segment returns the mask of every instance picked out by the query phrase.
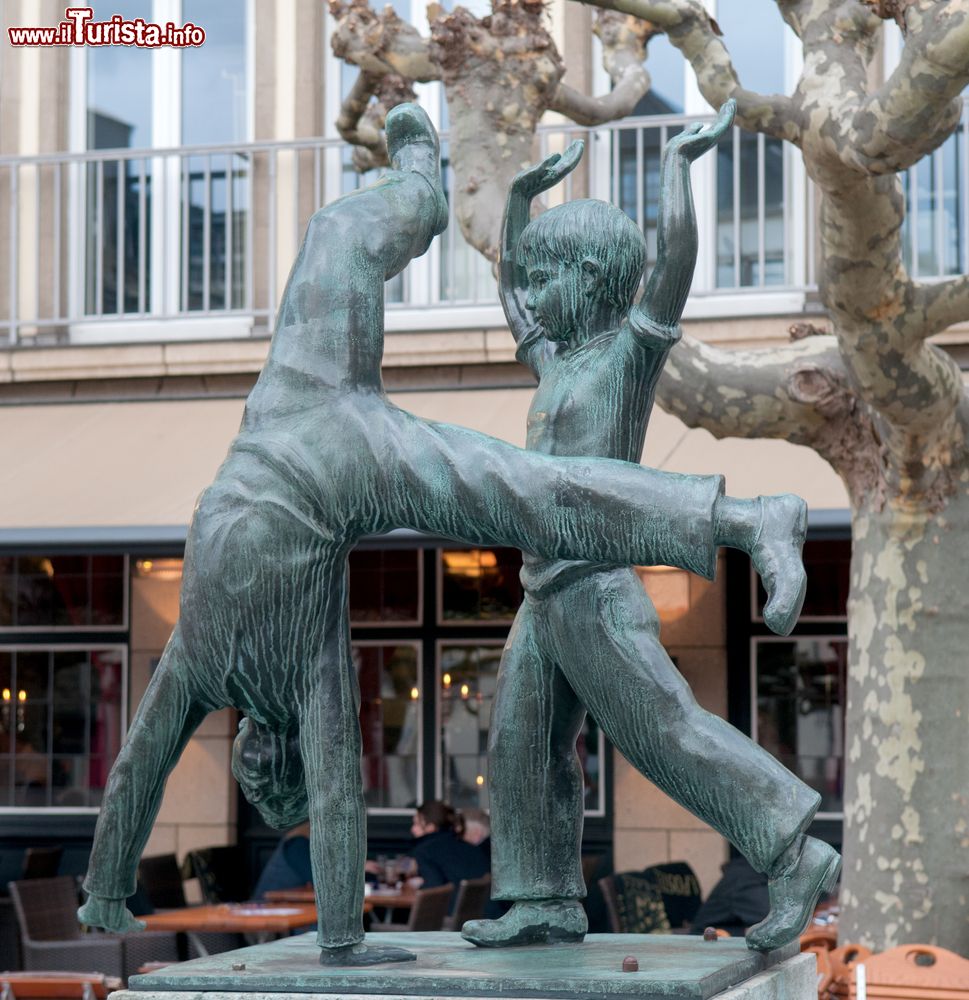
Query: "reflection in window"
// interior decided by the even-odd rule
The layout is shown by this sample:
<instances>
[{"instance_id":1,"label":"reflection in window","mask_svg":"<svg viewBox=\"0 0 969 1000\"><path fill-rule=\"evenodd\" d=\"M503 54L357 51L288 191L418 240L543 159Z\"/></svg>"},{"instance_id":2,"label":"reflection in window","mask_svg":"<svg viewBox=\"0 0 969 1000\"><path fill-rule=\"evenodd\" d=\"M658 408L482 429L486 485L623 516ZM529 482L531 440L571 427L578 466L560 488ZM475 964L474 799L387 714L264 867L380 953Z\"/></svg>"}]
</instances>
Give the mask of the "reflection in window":
<instances>
[{"instance_id":1,"label":"reflection in window","mask_svg":"<svg viewBox=\"0 0 969 1000\"><path fill-rule=\"evenodd\" d=\"M777 11L767 11L763 17L752 13L750 0L717 0L716 20L723 33L723 39L743 88L762 94L784 93L784 64L785 34L789 30Z\"/></svg>"},{"instance_id":2,"label":"reflection in window","mask_svg":"<svg viewBox=\"0 0 969 1000\"><path fill-rule=\"evenodd\" d=\"M356 625L375 624L418 624L420 617L421 579L420 574L420 551L415 549L363 549L352 552L349 558L350 579L349 596L351 622Z\"/></svg>"},{"instance_id":3,"label":"reflection in window","mask_svg":"<svg viewBox=\"0 0 969 1000\"><path fill-rule=\"evenodd\" d=\"M122 648L72 649L54 648L0 649L0 805L33 808L56 807L95 807L100 804L111 765L119 751L122 739L122 703L124 659Z\"/></svg>"},{"instance_id":4,"label":"reflection in window","mask_svg":"<svg viewBox=\"0 0 969 1000\"><path fill-rule=\"evenodd\" d=\"M85 166L86 206L86 257L85 310L89 315L144 311L150 299L150 210L152 190L150 161L142 159L92 161ZM87 149L145 148L151 146L152 98L151 50L127 46L108 46L87 48ZM129 19L139 17L152 21L151 0L129 0L115 4L112 11Z\"/></svg>"},{"instance_id":5,"label":"reflection in window","mask_svg":"<svg viewBox=\"0 0 969 1000\"><path fill-rule=\"evenodd\" d=\"M183 308L190 311L244 308L245 255L251 179L248 156L223 153L190 157L184 162L183 179L183 234L187 259L183 268ZM182 52L182 94L181 141L183 145L212 145L220 143L241 143L247 139L246 12L242 0L230 3L207 0L183 0L182 19L202 26L206 33L205 45Z\"/></svg>"},{"instance_id":6,"label":"reflection in window","mask_svg":"<svg viewBox=\"0 0 969 1000\"><path fill-rule=\"evenodd\" d=\"M440 735L442 790L443 799L457 808L476 807L487 809L489 804L487 742L503 645L446 642L439 646ZM587 717L577 741L577 748L585 779L585 809L592 811L601 809L599 791L601 777L600 736L594 721Z\"/></svg>"},{"instance_id":7,"label":"reflection in window","mask_svg":"<svg viewBox=\"0 0 969 1000\"><path fill-rule=\"evenodd\" d=\"M843 793L844 714L847 655L847 639L842 637L810 637L791 641L755 640L755 660L757 703L757 741L822 796L821 812L838 812L842 810Z\"/></svg>"},{"instance_id":8,"label":"reflection in window","mask_svg":"<svg viewBox=\"0 0 969 1000\"><path fill-rule=\"evenodd\" d=\"M418 799L421 704L418 652L414 645L403 643L371 644L354 642L352 655L361 693L360 721L363 745L362 765L365 801L370 808L411 808Z\"/></svg>"},{"instance_id":9,"label":"reflection in window","mask_svg":"<svg viewBox=\"0 0 969 1000\"><path fill-rule=\"evenodd\" d=\"M515 549L487 549L439 550L441 572L441 622L511 622L524 596L519 577L522 555Z\"/></svg>"},{"instance_id":10,"label":"reflection in window","mask_svg":"<svg viewBox=\"0 0 969 1000\"><path fill-rule=\"evenodd\" d=\"M785 283L784 155L782 140L745 132L735 128L717 147L717 288L781 285Z\"/></svg>"},{"instance_id":11,"label":"reflection in window","mask_svg":"<svg viewBox=\"0 0 969 1000\"><path fill-rule=\"evenodd\" d=\"M650 73L651 83L650 89L639 102L634 111L634 115L682 114L685 106L685 60L681 52L673 46L665 34L659 34L650 39L648 45L646 67Z\"/></svg>"},{"instance_id":12,"label":"reflection in window","mask_svg":"<svg viewBox=\"0 0 969 1000\"><path fill-rule=\"evenodd\" d=\"M124 627L125 561L123 556L26 555L0 558L0 628L55 628Z\"/></svg>"}]
</instances>

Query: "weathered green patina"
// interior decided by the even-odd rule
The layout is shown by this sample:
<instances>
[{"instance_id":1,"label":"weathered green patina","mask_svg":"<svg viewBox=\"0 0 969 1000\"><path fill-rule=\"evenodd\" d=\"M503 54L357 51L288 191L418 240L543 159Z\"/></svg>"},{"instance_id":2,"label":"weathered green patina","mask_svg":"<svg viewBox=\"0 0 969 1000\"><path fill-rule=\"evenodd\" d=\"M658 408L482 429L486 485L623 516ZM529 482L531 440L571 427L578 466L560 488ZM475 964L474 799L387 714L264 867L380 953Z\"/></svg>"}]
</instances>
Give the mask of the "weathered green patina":
<instances>
[{"instance_id":1,"label":"weathered green patina","mask_svg":"<svg viewBox=\"0 0 969 1000\"><path fill-rule=\"evenodd\" d=\"M525 553L522 577L526 595L503 654L489 740L494 897L516 903L503 918L466 923L465 937L484 947L552 940L581 940L588 925L579 899L585 894L580 862L584 785L575 742L588 709L610 740L636 768L673 799L729 838L757 870L771 875L774 912L748 936L752 948L775 948L801 933L823 888L831 888L837 873L837 853L803 836L821 797L726 721L702 709L659 641L659 617L632 568L545 559ZM527 448L547 454L640 459L658 377L675 343L696 260L697 230L690 186L690 163L714 145L733 120L733 102L727 103L712 127L691 126L668 142L662 161L657 261L640 302L632 305L645 266L645 238L621 210L600 201L563 203L529 222L531 201L577 166L581 143L519 174L511 186L504 220L500 266L502 302L522 360L540 380L529 415ZM760 539L791 535L803 506L798 498L785 496L730 502L737 529L727 535L737 545L746 525L761 523ZM684 513L712 504L705 485L694 482L679 494ZM768 604L764 621L784 635L795 622Z\"/></svg>"},{"instance_id":2,"label":"weathered green patina","mask_svg":"<svg viewBox=\"0 0 969 1000\"><path fill-rule=\"evenodd\" d=\"M191 961L130 979L131 991L181 992L230 990L237 993L356 995L380 996L546 998L553 1000L602 1000L609 997L637 1000L706 1000L796 954L796 946L762 955L749 952L738 938L706 942L697 937L649 935L591 935L584 947L572 948L549 945L487 953L472 947L454 933L376 934L370 937L391 946L412 948L417 962L392 968L348 969L320 968L311 934ZM640 970L632 973L622 971L624 957L635 956Z\"/></svg>"},{"instance_id":3,"label":"weathered green patina","mask_svg":"<svg viewBox=\"0 0 969 1000\"><path fill-rule=\"evenodd\" d=\"M524 451L457 427L423 421L389 403L381 382L384 286L446 226L437 138L425 114L413 105L400 105L386 119L392 169L380 181L314 214L284 293L269 358L247 402L241 429L213 483L199 498L185 552L180 618L113 767L97 826L80 920L119 932L139 927L124 905L135 888L135 870L160 805L164 783L190 737L207 713L229 705L246 714L233 754L233 771L268 822L286 825L309 817L322 963L351 966L413 959L398 943L365 943L362 924L366 835L360 764L359 693L350 647L347 607L347 555L359 537L405 526L477 544L513 545L544 560L579 559L619 564L668 564L711 575L720 543L750 551L764 578L778 622L794 622L803 596L803 508L779 525L762 512L724 499L721 478L676 476L608 459L559 457Z\"/></svg>"}]
</instances>

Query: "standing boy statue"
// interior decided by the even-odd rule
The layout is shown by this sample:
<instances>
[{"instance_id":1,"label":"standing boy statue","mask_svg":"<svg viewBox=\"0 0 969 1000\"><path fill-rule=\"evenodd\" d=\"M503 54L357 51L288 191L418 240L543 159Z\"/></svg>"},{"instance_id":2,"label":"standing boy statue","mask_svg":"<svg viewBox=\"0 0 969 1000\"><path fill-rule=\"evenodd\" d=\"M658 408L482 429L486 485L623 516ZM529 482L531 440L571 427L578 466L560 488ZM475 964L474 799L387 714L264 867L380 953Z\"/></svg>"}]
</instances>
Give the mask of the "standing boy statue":
<instances>
[{"instance_id":1,"label":"standing boy statue","mask_svg":"<svg viewBox=\"0 0 969 1000\"><path fill-rule=\"evenodd\" d=\"M661 790L727 837L769 881L772 912L746 935L750 947L767 951L796 937L809 920L821 892L834 887L841 860L831 847L805 834L821 797L725 721L701 709L659 641L659 620L633 569L524 554L524 598L503 654L489 743L494 898L515 903L503 918L465 923L464 936L479 946L497 946L582 939L587 928L580 860L584 787L575 744L587 709L621 753ZM674 343L696 263L697 235L689 174L691 162L714 145L734 118L730 101L710 128L694 125L673 138L663 152L657 262L639 304L631 304L645 266L645 240L623 211L600 201L576 201L553 208L529 223L530 201L574 169L583 151L580 143L517 176L508 197L501 250L500 294L520 358L540 378L528 419L527 449L550 455L594 455L638 462L659 374ZM791 495L746 501L749 516L720 531L721 541L750 552L757 567L761 544L803 517L803 502ZM677 501L684 513L710 505L709 484L699 478L677 490ZM789 634L797 617L774 603L765 608L765 622L778 634Z\"/></svg>"},{"instance_id":2,"label":"standing boy statue","mask_svg":"<svg viewBox=\"0 0 969 1000\"><path fill-rule=\"evenodd\" d=\"M289 827L308 818L322 964L350 966L413 959L404 948L364 941L363 923L366 816L361 777L360 694L351 654L347 604L347 555L361 536L406 527L482 545L513 545L543 558L670 564L710 573L718 544L738 544L757 558L773 607L784 620L796 618L803 595L801 512L768 517L721 497L720 479L675 476L612 460L559 458L530 453L464 429L420 420L388 401L381 381L384 288L447 224L437 138L425 114L415 105L400 105L387 116L386 137L392 168L381 180L318 211L311 220L283 296L267 363L247 401L242 426L212 484L200 497L191 524L184 562L179 619L109 777L84 886L89 897L79 913L82 923L120 932L139 928L124 902L135 890L135 871L162 799L165 781L190 737L208 713L229 705L246 714L233 753L233 771L267 820ZM679 502L702 493L702 505Z\"/></svg>"}]
</instances>

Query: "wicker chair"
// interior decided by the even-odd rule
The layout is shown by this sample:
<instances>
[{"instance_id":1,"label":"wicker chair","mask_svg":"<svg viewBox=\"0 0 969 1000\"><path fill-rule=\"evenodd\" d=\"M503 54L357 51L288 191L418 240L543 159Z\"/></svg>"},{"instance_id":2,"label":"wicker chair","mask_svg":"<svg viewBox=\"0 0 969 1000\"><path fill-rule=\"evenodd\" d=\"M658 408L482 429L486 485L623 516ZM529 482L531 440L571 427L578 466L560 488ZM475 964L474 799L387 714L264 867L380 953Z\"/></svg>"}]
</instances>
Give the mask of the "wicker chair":
<instances>
[{"instance_id":1,"label":"wicker chair","mask_svg":"<svg viewBox=\"0 0 969 1000\"><path fill-rule=\"evenodd\" d=\"M150 958L177 961L176 935L165 932L148 932L125 935L83 933L76 919L77 895L74 877L63 876L49 879L33 879L9 883L9 888L20 928L24 966L27 971L70 971L97 972L124 979Z\"/></svg>"},{"instance_id":2,"label":"wicker chair","mask_svg":"<svg viewBox=\"0 0 969 1000\"><path fill-rule=\"evenodd\" d=\"M449 882L443 886L417 890L408 921L404 924L376 924L372 929L383 931L442 931L454 888Z\"/></svg>"},{"instance_id":3,"label":"wicker chair","mask_svg":"<svg viewBox=\"0 0 969 1000\"><path fill-rule=\"evenodd\" d=\"M228 846L205 848L189 852L186 857L186 866L198 880L205 903L212 904L247 901L249 897L250 889L246 867L244 850L239 846L232 845Z\"/></svg>"},{"instance_id":4,"label":"wicker chair","mask_svg":"<svg viewBox=\"0 0 969 1000\"><path fill-rule=\"evenodd\" d=\"M491 878L490 873L475 879L462 879L459 884L455 905L452 914L444 919L443 929L460 931L465 921L482 918L485 914L485 909L490 899L491 887Z\"/></svg>"}]
</instances>

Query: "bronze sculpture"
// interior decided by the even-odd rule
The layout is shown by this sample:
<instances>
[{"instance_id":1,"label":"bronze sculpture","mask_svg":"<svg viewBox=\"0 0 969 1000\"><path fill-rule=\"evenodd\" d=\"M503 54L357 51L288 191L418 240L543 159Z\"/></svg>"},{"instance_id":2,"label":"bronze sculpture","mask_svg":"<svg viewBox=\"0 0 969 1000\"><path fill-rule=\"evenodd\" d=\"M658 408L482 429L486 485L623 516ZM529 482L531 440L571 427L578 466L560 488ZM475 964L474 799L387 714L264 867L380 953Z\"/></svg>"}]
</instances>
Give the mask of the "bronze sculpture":
<instances>
[{"instance_id":1,"label":"bronze sculpture","mask_svg":"<svg viewBox=\"0 0 969 1000\"><path fill-rule=\"evenodd\" d=\"M467 922L463 935L477 945L494 947L559 940L581 940L587 928L580 860L584 789L575 743L588 708L609 739L636 768L672 798L726 836L758 870L770 874L772 914L747 933L750 947L769 951L796 937L807 923L821 892L832 889L841 863L834 849L805 835L821 796L724 720L701 709L660 642L659 617L632 568L547 560L525 553L522 577L526 595L503 653L489 739L494 897L515 904L501 919ZM697 232L690 186L690 162L715 145L734 117L730 101L712 127L691 126L669 141L662 157L657 261L640 302L632 304L645 264L645 238L622 211L601 201L578 201L556 206L529 223L531 200L573 170L583 153L580 142L516 176L507 200L500 260L500 294L520 358L540 380L529 415L527 447L551 455L593 455L639 461L658 377L676 340L696 260ZM802 502L790 495L749 501L753 522L760 504L766 533L786 531ZM764 618L773 630L788 635L795 622L768 606ZM679 497L685 508L704 502L702 483L684 484ZM741 517L727 543L743 548Z\"/></svg>"},{"instance_id":2,"label":"bronze sculpture","mask_svg":"<svg viewBox=\"0 0 969 1000\"><path fill-rule=\"evenodd\" d=\"M230 705L246 714L234 749L233 771L267 820L286 826L310 818L322 964L358 966L413 958L402 948L365 942L362 924L366 817L360 775L359 691L351 661L347 606L347 555L359 537L405 526L478 544L514 545L545 559L591 559L617 563L667 563L710 574L717 544L725 542L738 510L723 495L720 477L703 477L704 504L685 511L677 492L695 477L674 476L611 460L558 458L530 453L460 428L422 421L389 403L381 382L384 283L425 250L447 222L436 135L425 114L414 105L400 105L388 115L386 133L393 168L381 180L318 211L312 219L286 287L267 362L247 402L242 427L212 485L200 496L185 552L179 620L110 775L84 887L90 896L78 914L83 923L121 932L138 925L124 905L135 886L135 869L161 801L165 779L206 713ZM803 509L790 526L756 550L773 608L783 618L796 617L803 595Z\"/></svg>"}]
</instances>

